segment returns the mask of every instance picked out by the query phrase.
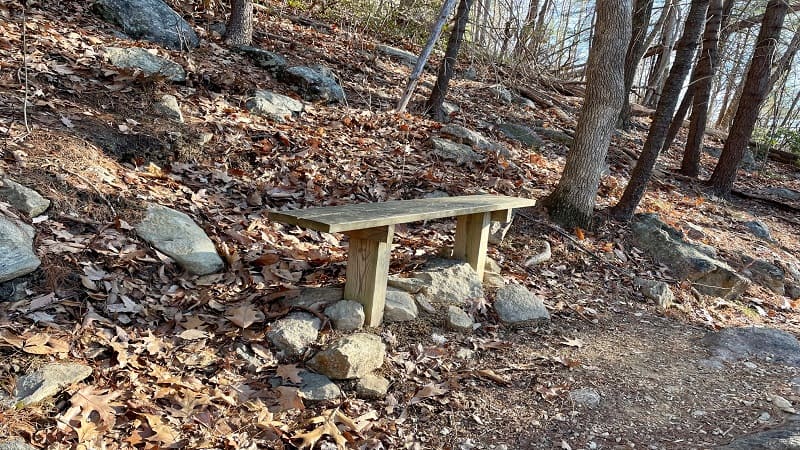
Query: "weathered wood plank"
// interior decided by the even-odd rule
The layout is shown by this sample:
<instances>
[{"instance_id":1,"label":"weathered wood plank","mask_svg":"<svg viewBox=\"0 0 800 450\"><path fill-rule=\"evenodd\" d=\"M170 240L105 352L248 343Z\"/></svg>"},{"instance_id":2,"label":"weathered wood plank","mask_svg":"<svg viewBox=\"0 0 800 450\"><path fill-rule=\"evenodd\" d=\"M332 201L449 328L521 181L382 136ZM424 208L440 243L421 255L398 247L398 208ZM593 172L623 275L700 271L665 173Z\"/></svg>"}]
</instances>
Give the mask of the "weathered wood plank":
<instances>
[{"instance_id":1,"label":"weathered wood plank","mask_svg":"<svg viewBox=\"0 0 800 450\"><path fill-rule=\"evenodd\" d=\"M395 226L390 225L374 229L360 230L350 235L350 240L344 294L345 299L356 301L363 305L365 314L365 325L372 327L380 325L384 312L391 245Z\"/></svg>"},{"instance_id":2,"label":"weathered wood plank","mask_svg":"<svg viewBox=\"0 0 800 450\"><path fill-rule=\"evenodd\" d=\"M535 200L504 196L490 195L475 195L469 196L407 200L313 208L291 211L271 211L268 216L272 220L297 225L325 232L343 232L354 230L379 227L389 225L495 211L534 206Z\"/></svg>"},{"instance_id":3,"label":"weathered wood plank","mask_svg":"<svg viewBox=\"0 0 800 450\"><path fill-rule=\"evenodd\" d=\"M490 227L490 220L491 212L473 214L458 216L453 253L455 258L462 259L469 263L478 274L479 279L483 280Z\"/></svg>"}]
</instances>

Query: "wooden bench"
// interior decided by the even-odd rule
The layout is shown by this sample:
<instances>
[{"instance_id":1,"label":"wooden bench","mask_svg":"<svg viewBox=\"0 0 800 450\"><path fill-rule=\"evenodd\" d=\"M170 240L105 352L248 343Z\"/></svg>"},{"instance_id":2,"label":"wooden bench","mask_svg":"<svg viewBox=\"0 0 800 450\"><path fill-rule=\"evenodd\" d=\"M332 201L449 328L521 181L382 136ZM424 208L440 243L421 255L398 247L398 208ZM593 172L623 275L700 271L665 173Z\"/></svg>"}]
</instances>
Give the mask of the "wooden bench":
<instances>
[{"instance_id":1,"label":"wooden bench","mask_svg":"<svg viewBox=\"0 0 800 450\"><path fill-rule=\"evenodd\" d=\"M344 292L344 298L357 301L364 306L367 326L379 326L383 316L391 247L395 225L412 222L457 216L454 256L467 262L475 269L481 279L483 275L491 221L510 222L513 208L535 206L535 200L495 195L474 195L467 196L393 201L312 208L292 211L271 211L268 216L271 220L331 233L338 232L348 235L350 242Z\"/></svg>"}]
</instances>

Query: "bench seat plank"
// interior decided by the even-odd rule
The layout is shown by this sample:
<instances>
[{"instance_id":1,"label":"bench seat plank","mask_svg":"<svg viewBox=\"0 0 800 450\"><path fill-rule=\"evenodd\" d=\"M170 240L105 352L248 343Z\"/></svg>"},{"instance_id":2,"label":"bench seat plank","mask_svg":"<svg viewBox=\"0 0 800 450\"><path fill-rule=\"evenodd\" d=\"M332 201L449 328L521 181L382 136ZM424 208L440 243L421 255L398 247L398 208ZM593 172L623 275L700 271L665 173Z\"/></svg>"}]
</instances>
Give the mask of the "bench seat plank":
<instances>
[{"instance_id":1,"label":"bench seat plank","mask_svg":"<svg viewBox=\"0 0 800 450\"><path fill-rule=\"evenodd\" d=\"M486 194L482 195L405 200L311 208L291 211L271 211L268 216L271 220L305 227L324 232L343 232L427 220L535 206L535 200Z\"/></svg>"}]
</instances>

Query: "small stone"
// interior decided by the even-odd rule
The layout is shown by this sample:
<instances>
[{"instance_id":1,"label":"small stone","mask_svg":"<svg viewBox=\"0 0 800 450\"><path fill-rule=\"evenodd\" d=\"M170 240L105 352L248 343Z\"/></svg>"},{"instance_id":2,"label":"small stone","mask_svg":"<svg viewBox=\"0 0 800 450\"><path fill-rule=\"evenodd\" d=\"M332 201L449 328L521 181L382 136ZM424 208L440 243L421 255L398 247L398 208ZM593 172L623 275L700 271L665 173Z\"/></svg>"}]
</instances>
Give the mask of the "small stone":
<instances>
[{"instance_id":1,"label":"small stone","mask_svg":"<svg viewBox=\"0 0 800 450\"><path fill-rule=\"evenodd\" d=\"M276 74L284 70L288 63L284 57L276 53L259 48L250 46L239 46L234 49L244 54L254 62L258 66L267 70L273 74Z\"/></svg>"},{"instance_id":2,"label":"small stone","mask_svg":"<svg viewBox=\"0 0 800 450\"><path fill-rule=\"evenodd\" d=\"M484 277L483 282L484 286L490 289L497 289L505 285L505 278L498 273L492 272L484 272Z\"/></svg>"},{"instance_id":3,"label":"small stone","mask_svg":"<svg viewBox=\"0 0 800 450\"><path fill-rule=\"evenodd\" d=\"M358 333L338 339L324 350L317 353L307 364L310 368L333 379L344 379L361 378L382 366L385 359L386 347L378 336L366 333Z\"/></svg>"},{"instance_id":4,"label":"small stone","mask_svg":"<svg viewBox=\"0 0 800 450\"><path fill-rule=\"evenodd\" d=\"M65 388L71 385L83 380L92 374L92 368L83 364L71 363L53 363L42 367L33 373L20 377L16 383L15 396L15 401L19 408L39 403L46 399L55 395Z\"/></svg>"},{"instance_id":5,"label":"small stone","mask_svg":"<svg viewBox=\"0 0 800 450\"><path fill-rule=\"evenodd\" d=\"M418 309L413 297L408 293L404 291L393 289L388 289L386 293L386 298L384 314L384 319L387 323L407 321L416 319L418 315Z\"/></svg>"},{"instance_id":6,"label":"small stone","mask_svg":"<svg viewBox=\"0 0 800 450\"><path fill-rule=\"evenodd\" d=\"M467 332L472 332L474 323L471 317L465 312L456 306L449 305L447 311L445 327L454 331Z\"/></svg>"},{"instance_id":7,"label":"small stone","mask_svg":"<svg viewBox=\"0 0 800 450\"><path fill-rule=\"evenodd\" d=\"M700 410L696 410L692 412L692 417L695 418L699 418L704 416L708 413L706 411Z\"/></svg>"},{"instance_id":8,"label":"small stone","mask_svg":"<svg viewBox=\"0 0 800 450\"><path fill-rule=\"evenodd\" d=\"M782 411L787 413L794 414L796 413L796 410L792 407L792 403L783 397L778 395L773 395L771 399L773 405Z\"/></svg>"},{"instance_id":9,"label":"small stone","mask_svg":"<svg viewBox=\"0 0 800 450\"><path fill-rule=\"evenodd\" d=\"M365 321L365 315L363 305L357 302L348 300L341 300L327 307L324 311L325 315L331 320L335 329L345 331L360 329L363 325Z\"/></svg>"},{"instance_id":10,"label":"small stone","mask_svg":"<svg viewBox=\"0 0 800 450\"><path fill-rule=\"evenodd\" d=\"M638 277L634 280L634 284L638 285L640 292L648 298L655 301L663 310L673 304L675 297L668 284L664 282L639 278Z\"/></svg>"},{"instance_id":11,"label":"small stone","mask_svg":"<svg viewBox=\"0 0 800 450\"><path fill-rule=\"evenodd\" d=\"M377 45L376 48L377 50L386 55L399 60L405 65L412 68L417 64L418 56L408 51L385 45Z\"/></svg>"},{"instance_id":12,"label":"small stone","mask_svg":"<svg viewBox=\"0 0 800 450\"><path fill-rule=\"evenodd\" d=\"M0 178L0 198L13 206L14 208L30 217L35 217L43 213L50 205L50 201L42 196L36 191L20 184L8 178Z\"/></svg>"},{"instance_id":13,"label":"small stone","mask_svg":"<svg viewBox=\"0 0 800 450\"><path fill-rule=\"evenodd\" d=\"M750 361L746 361L742 363L745 367L751 370L754 370L758 368L758 365Z\"/></svg>"},{"instance_id":14,"label":"small stone","mask_svg":"<svg viewBox=\"0 0 800 450\"><path fill-rule=\"evenodd\" d=\"M550 316L541 298L535 295L523 286L518 284L511 284L500 288L497 292L494 307L500 319L505 323L512 325L521 325L532 321L549 320Z\"/></svg>"},{"instance_id":15,"label":"small stone","mask_svg":"<svg viewBox=\"0 0 800 450\"><path fill-rule=\"evenodd\" d=\"M317 288L308 288L302 289L299 295L282 299L279 302L280 305L286 307L293 307L297 306L312 309L317 309L320 305L325 306L339 301L343 299L343 289L334 287L321 287Z\"/></svg>"},{"instance_id":16,"label":"small stone","mask_svg":"<svg viewBox=\"0 0 800 450\"><path fill-rule=\"evenodd\" d=\"M537 149L541 147L546 143L542 140L534 130L524 125L512 123L503 123L498 125L498 129L507 137L512 140L517 141L524 145Z\"/></svg>"},{"instance_id":17,"label":"small stone","mask_svg":"<svg viewBox=\"0 0 800 450\"><path fill-rule=\"evenodd\" d=\"M472 146L482 150L487 150L493 147L493 144L481 134L475 131L456 124L449 124L442 127L440 131L442 134L448 136L452 141L463 144Z\"/></svg>"},{"instance_id":18,"label":"small stone","mask_svg":"<svg viewBox=\"0 0 800 450\"><path fill-rule=\"evenodd\" d=\"M156 112L169 119L179 123L184 123L184 119L177 98L172 95L167 94L162 97L160 101L154 104L154 108Z\"/></svg>"},{"instance_id":19,"label":"small stone","mask_svg":"<svg viewBox=\"0 0 800 450\"><path fill-rule=\"evenodd\" d=\"M376 399L381 399L385 397L388 391L390 384L389 380L376 374L368 374L358 380L356 387L356 392L359 398L371 400Z\"/></svg>"},{"instance_id":20,"label":"small stone","mask_svg":"<svg viewBox=\"0 0 800 450\"><path fill-rule=\"evenodd\" d=\"M342 394L340 388L326 376L310 372L304 371L300 373L302 379L302 383L299 389L298 395L303 398L310 401L330 401L339 398Z\"/></svg>"},{"instance_id":21,"label":"small stone","mask_svg":"<svg viewBox=\"0 0 800 450\"><path fill-rule=\"evenodd\" d=\"M278 74L278 78L282 81L293 86L294 89L300 93L303 98L310 101L322 101L326 103L343 103L345 100L345 93L341 86L338 84L332 71L325 67L316 65L311 67L301 66L292 67L283 71Z\"/></svg>"},{"instance_id":22,"label":"small stone","mask_svg":"<svg viewBox=\"0 0 800 450\"><path fill-rule=\"evenodd\" d=\"M474 67L470 66L462 72L461 77L466 80L473 81L477 80L478 75L477 71Z\"/></svg>"},{"instance_id":23,"label":"small stone","mask_svg":"<svg viewBox=\"0 0 800 450\"><path fill-rule=\"evenodd\" d=\"M713 370L721 370L725 368L723 362L717 359L709 358L711 359L702 359L697 362L698 366Z\"/></svg>"},{"instance_id":24,"label":"small stone","mask_svg":"<svg viewBox=\"0 0 800 450\"><path fill-rule=\"evenodd\" d=\"M491 272L498 273L498 275L501 271L501 267L500 266L494 259L487 257L485 262L484 267L485 272Z\"/></svg>"},{"instance_id":25,"label":"small stone","mask_svg":"<svg viewBox=\"0 0 800 450\"><path fill-rule=\"evenodd\" d=\"M426 284L425 291L425 298L435 304L449 304L462 305L467 299L484 298L483 286L474 269L467 263L455 260L437 259L431 259L422 271L414 273L413 277L421 280Z\"/></svg>"},{"instance_id":26,"label":"small stone","mask_svg":"<svg viewBox=\"0 0 800 450\"><path fill-rule=\"evenodd\" d=\"M757 420L758 422L763 423L767 423L771 420L771 416L768 412L764 411L758 416Z\"/></svg>"},{"instance_id":27,"label":"small stone","mask_svg":"<svg viewBox=\"0 0 800 450\"><path fill-rule=\"evenodd\" d=\"M150 204L147 209L146 216L135 228L138 235L163 253L174 259L186 270L197 275L204 275L216 272L223 268L224 264L217 252L214 244L200 227L186 214L157 204Z\"/></svg>"},{"instance_id":28,"label":"small stone","mask_svg":"<svg viewBox=\"0 0 800 450\"><path fill-rule=\"evenodd\" d=\"M422 280L415 278L404 278L393 276L389 276L387 282L387 286L395 288L413 294L419 293L425 288L426 284Z\"/></svg>"},{"instance_id":29,"label":"small stone","mask_svg":"<svg viewBox=\"0 0 800 450\"><path fill-rule=\"evenodd\" d=\"M267 336L271 343L279 350L290 356L301 355L305 350L308 345L316 341L321 324L320 319L311 314L302 312L294 312L272 324Z\"/></svg>"},{"instance_id":30,"label":"small stone","mask_svg":"<svg viewBox=\"0 0 800 450\"><path fill-rule=\"evenodd\" d=\"M569 396L572 401L578 405L583 406L589 408L596 408L600 403L601 399L601 395L595 389L589 388L583 388L574 390L569 393Z\"/></svg>"},{"instance_id":31,"label":"small stone","mask_svg":"<svg viewBox=\"0 0 800 450\"><path fill-rule=\"evenodd\" d=\"M426 297L422 294L415 295L415 300L420 310L421 309L428 314L432 314L436 313L436 309Z\"/></svg>"},{"instance_id":32,"label":"small stone","mask_svg":"<svg viewBox=\"0 0 800 450\"><path fill-rule=\"evenodd\" d=\"M445 101L444 101L442 105L442 111L444 112L445 116L449 118L451 116L461 111L461 108L457 105L453 103Z\"/></svg>"},{"instance_id":33,"label":"small stone","mask_svg":"<svg viewBox=\"0 0 800 450\"><path fill-rule=\"evenodd\" d=\"M41 262L33 250L33 239L36 231L29 225L19 221L10 219L0 213L0 283L31 273L38 268Z\"/></svg>"}]
</instances>

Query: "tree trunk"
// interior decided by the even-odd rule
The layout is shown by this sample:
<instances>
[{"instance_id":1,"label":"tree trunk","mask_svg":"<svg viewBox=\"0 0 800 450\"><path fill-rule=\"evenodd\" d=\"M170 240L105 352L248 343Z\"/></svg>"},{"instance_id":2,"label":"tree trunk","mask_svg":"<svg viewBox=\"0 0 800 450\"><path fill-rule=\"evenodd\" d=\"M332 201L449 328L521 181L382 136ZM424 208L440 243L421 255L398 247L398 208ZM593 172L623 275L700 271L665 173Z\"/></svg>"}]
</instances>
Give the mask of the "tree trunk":
<instances>
[{"instance_id":1,"label":"tree trunk","mask_svg":"<svg viewBox=\"0 0 800 450\"><path fill-rule=\"evenodd\" d=\"M460 47L463 41L464 34L473 0L460 0L455 19L455 26L451 32L446 50L445 55L438 69L437 79L429 99L426 106L433 119L441 122L445 119L442 105L446 96L449 84L454 72Z\"/></svg>"},{"instance_id":2,"label":"tree trunk","mask_svg":"<svg viewBox=\"0 0 800 450\"><path fill-rule=\"evenodd\" d=\"M693 102L695 85L690 82L671 122L665 139L661 151L667 151L674 141L678 133L683 126L683 123L688 112Z\"/></svg>"},{"instance_id":3,"label":"tree trunk","mask_svg":"<svg viewBox=\"0 0 800 450\"><path fill-rule=\"evenodd\" d=\"M683 33L677 44L676 56L658 103L649 132L641 154L631 174L630 180L620 200L612 209L612 214L616 219L626 221L630 220L643 195L666 136L684 81L690 70L703 25L709 0L692 0L685 24Z\"/></svg>"},{"instance_id":4,"label":"tree trunk","mask_svg":"<svg viewBox=\"0 0 800 450\"><path fill-rule=\"evenodd\" d=\"M441 9L425 47L419 57L410 75L403 95L400 99L396 108L396 112L404 112L416 86L426 63L433 49L441 34L444 25L455 3L455 0L446 0Z\"/></svg>"},{"instance_id":5,"label":"tree trunk","mask_svg":"<svg viewBox=\"0 0 800 450\"><path fill-rule=\"evenodd\" d=\"M518 40L515 45L514 52L514 56L519 56L529 49L531 38L536 31L535 27L537 14L539 7L539 0L530 0L530 1L524 24Z\"/></svg>"},{"instance_id":6,"label":"tree trunk","mask_svg":"<svg viewBox=\"0 0 800 450\"><path fill-rule=\"evenodd\" d=\"M643 103L646 106L655 108L668 70L672 52L675 42L680 13L678 0L672 0L664 26L661 39L661 49L654 64L649 77Z\"/></svg>"},{"instance_id":7,"label":"tree trunk","mask_svg":"<svg viewBox=\"0 0 800 450\"><path fill-rule=\"evenodd\" d=\"M751 137L758 115L760 107L768 92L770 72L777 42L784 20L789 8L785 0L770 0L765 11L740 101L727 139L717 165L709 181L710 186L713 192L720 196L726 197L730 194L737 172L738 168Z\"/></svg>"},{"instance_id":8,"label":"tree trunk","mask_svg":"<svg viewBox=\"0 0 800 450\"><path fill-rule=\"evenodd\" d=\"M625 97L624 78L625 43L629 41L631 32L631 0L597 0L597 31L591 46L587 64L587 79L585 100L581 111L573 145L567 156L566 164L558 184L554 191L543 201L553 220L567 227L579 226L586 227L590 224L601 173L614 127Z\"/></svg>"},{"instance_id":9,"label":"tree trunk","mask_svg":"<svg viewBox=\"0 0 800 450\"><path fill-rule=\"evenodd\" d=\"M718 41L723 9L722 0L711 0L708 8L706 27L703 37L702 51L694 73L692 113L690 121L690 127L681 166L681 173L690 177L698 177L700 164L700 156L708 115L708 104L712 87L713 75L718 61Z\"/></svg>"},{"instance_id":10,"label":"tree trunk","mask_svg":"<svg viewBox=\"0 0 800 450\"><path fill-rule=\"evenodd\" d=\"M632 20L632 32L630 41L627 50L624 69L624 77L626 100L623 104L618 121L618 126L625 129L629 128L630 124L630 95L636 71L638 67L645 50L644 44L646 39L653 6L653 0L636 0Z\"/></svg>"},{"instance_id":11,"label":"tree trunk","mask_svg":"<svg viewBox=\"0 0 800 450\"><path fill-rule=\"evenodd\" d=\"M253 24L253 4L252 0L231 0L231 13L226 28L225 40L228 45L233 46L248 46L252 44Z\"/></svg>"}]
</instances>

